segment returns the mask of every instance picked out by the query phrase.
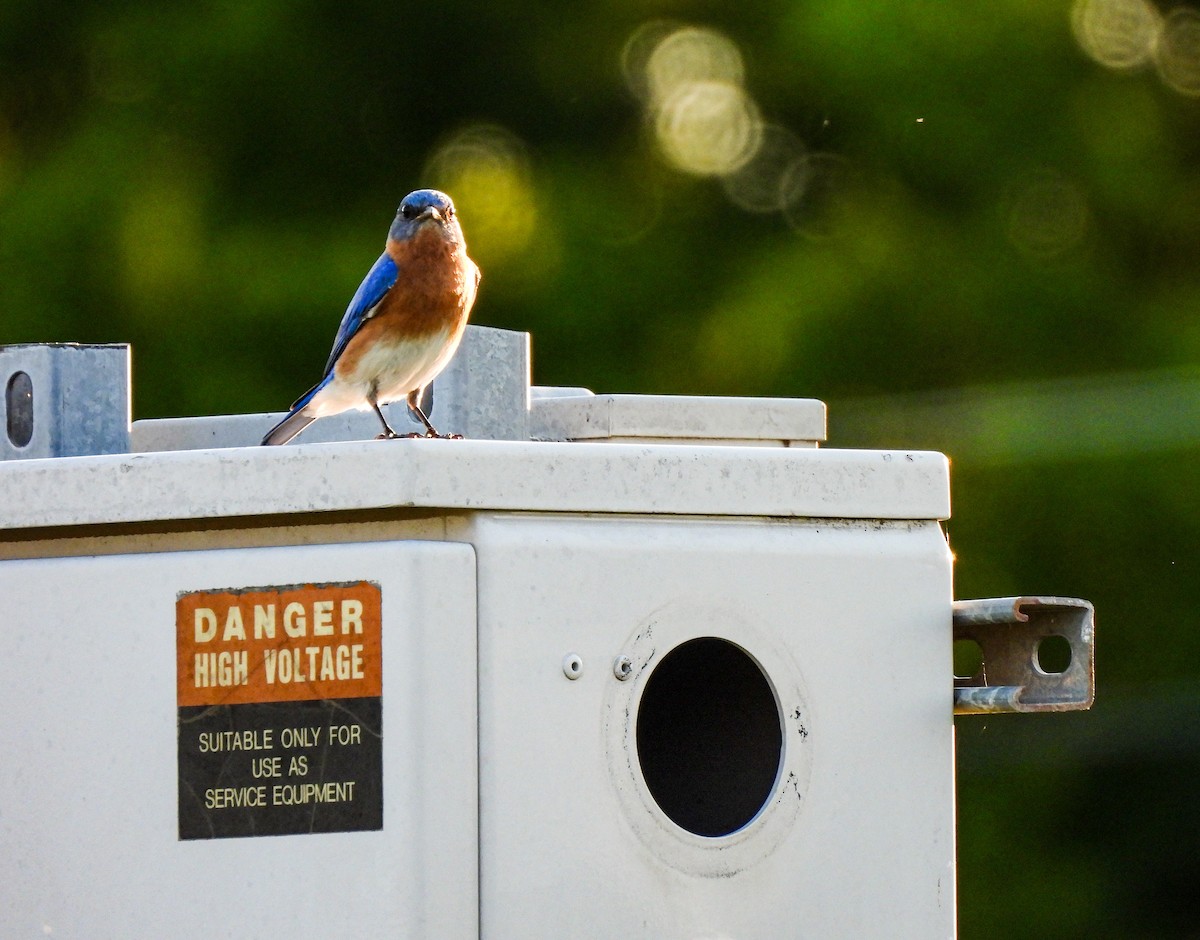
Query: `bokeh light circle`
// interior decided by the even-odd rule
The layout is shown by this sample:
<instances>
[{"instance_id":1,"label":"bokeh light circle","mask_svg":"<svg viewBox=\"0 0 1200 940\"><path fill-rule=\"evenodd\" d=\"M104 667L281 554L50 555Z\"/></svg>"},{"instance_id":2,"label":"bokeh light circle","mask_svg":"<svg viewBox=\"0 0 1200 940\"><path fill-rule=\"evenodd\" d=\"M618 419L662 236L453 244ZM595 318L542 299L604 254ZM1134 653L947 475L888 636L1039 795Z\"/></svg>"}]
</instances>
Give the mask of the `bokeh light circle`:
<instances>
[{"instance_id":1,"label":"bokeh light circle","mask_svg":"<svg viewBox=\"0 0 1200 940\"><path fill-rule=\"evenodd\" d=\"M646 63L645 69L647 90L652 105L660 105L676 95L681 87L708 82L740 87L744 78L744 64L739 49L729 38L714 30L694 27L685 27L670 33L655 46Z\"/></svg>"},{"instance_id":2,"label":"bokeh light circle","mask_svg":"<svg viewBox=\"0 0 1200 940\"><path fill-rule=\"evenodd\" d=\"M1081 243L1090 227L1091 215L1086 194L1079 185L1056 171L1047 169L1036 171L1012 188L1007 203L1007 233L1012 242L1023 254L1042 259L1051 259L1063 255Z\"/></svg>"},{"instance_id":3,"label":"bokeh light circle","mask_svg":"<svg viewBox=\"0 0 1200 940\"><path fill-rule=\"evenodd\" d=\"M679 24L668 20L659 20L655 19L641 24L627 39L621 51L620 60L621 70L626 83L632 93L643 101L648 101L650 96L648 64L655 51L664 40L681 28Z\"/></svg>"},{"instance_id":4,"label":"bokeh light circle","mask_svg":"<svg viewBox=\"0 0 1200 940\"><path fill-rule=\"evenodd\" d=\"M425 184L444 190L454 199L461 217L472 254L482 262L501 263L520 253L530 241L537 223L538 209L529 163L523 143L505 128L485 124L464 127L437 147L427 162L424 173Z\"/></svg>"},{"instance_id":5,"label":"bokeh light circle","mask_svg":"<svg viewBox=\"0 0 1200 940\"><path fill-rule=\"evenodd\" d=\"M1100 64L1113 69L1126 70L1138 68L1149 63L1162 23L1162 16L1148 0L1077 0L1072 10L1071 23L1077 42L1088 55Z\"/></svg>"},{"instance_id":6,"label":"bokeh light circle","mask_svg":"<svg viewBox=\"0 0 1200 940\"><path fill-rule=\"evenodd\" d=\"M792 184L796 182L793 168L803 157L806 151L804 143L792 131L777 125L768 125L762 128L760 142L753 157L736 170L724 176L721 182L730 201L745 211L763 213L782 211L800 195Z\"/></svg>"},{"instance_id":7,"label":"bokeh light circle","mask_svg":"<svg viewBox=\"0 0 1200 940\"><path fill-rule=\"evenodd\" d=\"M679 84L658 110L655 125L658 142L665 156L679 169L699 175L721 175L730 173L745 165L754 155L762 138L763 124L756 105L739 86L719 81L699 81Z\"/></svg>"},{"instance_id":8,"label":"bokeh light circle","mask_svg":"<svg viewBox=\"0 0 1200 940\"><path fill-rule=\"evenodd\" d=\"M819 239L827 238L835 234L836 210L852 179L851 164L843 156L826 152L812 152L803 155L789 166L781 181L784 218L794 231L810 238Z\"/></svg>"},{"instance_id":9,"label":"bokeh light circle","mask_svg":"<svg viewBox=\"0 0 1200 940\"><path fill-rule=\"evenodd\" d=\"M1181 7L1172 11L1165 20L1155 48L1155 65L1164 83L1177 92L1190 97L1200 97L1200 14L1193 9Z\"/></svg>"}]
</instances>

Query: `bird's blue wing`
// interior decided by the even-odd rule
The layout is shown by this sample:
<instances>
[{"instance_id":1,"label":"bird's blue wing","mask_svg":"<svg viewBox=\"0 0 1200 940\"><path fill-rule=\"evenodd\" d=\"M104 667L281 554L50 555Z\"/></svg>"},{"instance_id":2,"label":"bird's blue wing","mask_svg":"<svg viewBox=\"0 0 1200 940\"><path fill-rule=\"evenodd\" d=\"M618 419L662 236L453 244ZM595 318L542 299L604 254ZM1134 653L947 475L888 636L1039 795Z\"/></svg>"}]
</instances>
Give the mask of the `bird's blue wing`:
<instances>
[{"instance_id":1,"label":"bird's blue wing","mask_svg":"<svg viewBox=\"0 0 1200 940\"><path fill-rule=\"evenodd\" d=\"M373 309L396 282L399 272L396 264L385 251L369 271L354 295L341 321L325 371L328 376L349 341L368 317Z\"/></svg>"}]
</instances>

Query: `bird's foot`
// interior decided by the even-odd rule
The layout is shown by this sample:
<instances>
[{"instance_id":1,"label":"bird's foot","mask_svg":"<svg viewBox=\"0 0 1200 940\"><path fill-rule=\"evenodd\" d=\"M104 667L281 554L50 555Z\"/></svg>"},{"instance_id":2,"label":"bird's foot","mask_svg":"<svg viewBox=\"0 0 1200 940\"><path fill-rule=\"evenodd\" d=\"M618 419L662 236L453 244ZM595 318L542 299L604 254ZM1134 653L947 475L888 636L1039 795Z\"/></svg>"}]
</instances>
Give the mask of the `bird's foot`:
<instances>
[{"instance_id":1,"label":"bird's foot","mask_svg":"<svg viewBox=\"0 0 1200 940\"><path fill-rule=\"evenodd\" d=\"M381 433L375 437L375 440L420 439L429 439L460 440L464 439L462 434L442 434L432 430L424 432L410 432L402 434L394 432L390 433Z\"/></svg>"},{"instance_id":2,"label":"bird's foot","mask_svg":"<svg viewBox=\"0 0 1200 940\"><path fill-rule=\"evenodd\" d=\"M412 432L401 434L393 431L381 433L375 437L375 440L385 440L414 439L423 438L429 435L416 432Z\"/></svg>"}]
</instances>

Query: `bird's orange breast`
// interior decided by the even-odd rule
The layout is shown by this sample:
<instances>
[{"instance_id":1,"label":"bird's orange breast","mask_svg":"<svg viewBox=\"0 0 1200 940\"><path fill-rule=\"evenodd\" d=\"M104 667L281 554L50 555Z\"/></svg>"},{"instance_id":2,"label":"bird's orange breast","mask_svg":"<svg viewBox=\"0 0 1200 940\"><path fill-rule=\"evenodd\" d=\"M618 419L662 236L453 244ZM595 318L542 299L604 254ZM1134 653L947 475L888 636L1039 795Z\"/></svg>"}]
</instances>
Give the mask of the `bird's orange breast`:
<instances>
[{"instance_id":1,"label":"bird's orange breast","mask_svg":"<svg viewBox=\"0 0 1200 940\"><path fill-rule=\"evenodd\" d=\"M388 241L387 251L398 267L397 281L379 303L373 316L363 323L353 341L348 344L337 365L340 374L353 374L364 351L376 341L418 341L440 335L456 340L463 330L474 298L476 282L475 268L461 243L446 238L438 228L430 225L423 228L412 238L403 242Z\"/></svg>"}]
</instances>

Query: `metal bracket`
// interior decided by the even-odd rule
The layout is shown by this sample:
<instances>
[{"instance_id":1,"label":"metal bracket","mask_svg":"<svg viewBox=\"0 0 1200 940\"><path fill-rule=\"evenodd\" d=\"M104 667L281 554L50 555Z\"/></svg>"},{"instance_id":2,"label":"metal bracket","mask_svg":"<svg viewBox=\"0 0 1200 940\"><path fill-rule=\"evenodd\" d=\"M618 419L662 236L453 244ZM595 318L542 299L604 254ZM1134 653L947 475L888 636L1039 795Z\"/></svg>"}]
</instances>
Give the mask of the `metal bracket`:
<instances>
[{"instance_id":1,"label":"metal bracket","mask_svg":"<svg viewBox=\"0 0 1200 940\"><path fill-rule=\"evenodd\" d=\"M1091 708L1094 696L1094 608L1090 602L1072 598L1029 596L958 601L953 604L953 640L972 640L979 646L982 661L974 676L954 678L954 714L982 714L1082 710ZM1047 671L1039 660L1039 651L1047 637L1061 636L1069 644L1070 660L1062 671Z\"/></svg>"}]
</instances>

